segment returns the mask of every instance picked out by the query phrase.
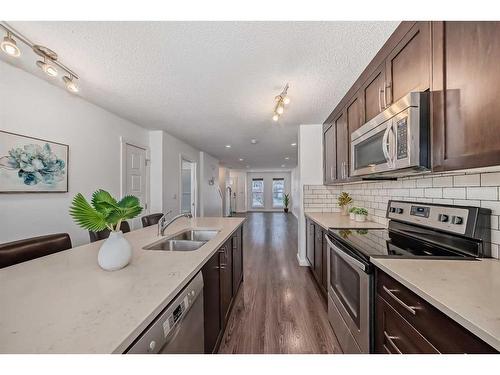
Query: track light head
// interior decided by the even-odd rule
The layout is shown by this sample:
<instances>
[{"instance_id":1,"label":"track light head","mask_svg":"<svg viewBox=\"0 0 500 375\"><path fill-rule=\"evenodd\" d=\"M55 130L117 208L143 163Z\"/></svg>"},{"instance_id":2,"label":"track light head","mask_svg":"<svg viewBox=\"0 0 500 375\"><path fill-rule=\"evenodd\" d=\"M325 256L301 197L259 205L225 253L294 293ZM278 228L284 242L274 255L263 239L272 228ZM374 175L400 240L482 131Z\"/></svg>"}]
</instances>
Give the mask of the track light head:
<instances>
[{"instance_id":1,"label":"track light head","mask_svg":"<svg viewBox=\"0 0 500 375\"><path fill-rule=\"evenodd\" d=\"M73 76L63 76L63 80L65 84L67 90L71 92L71 93L75 93L79 91L79 89L77 85Z\"/></svg>"},{"instance_id":2,"label":"track light head","mask_svg":"<svg viewBox=\"0 0 500 375\"><path fill-rule=\"evenodd\" d=\"M57 70L54 66L49 63L48 64L46 59L43 60L45 61L38 60L36 63L37 66L49 76L51 77L55 77L58 75L58 71Z\"/></svg>"},{"instance_id":3,"label":"track light head","mask_svg":"<svg viewBox=\"0 0 500 375\"><path fill-rule=\"evenodd\" d=\"M277 122L279 119L279 115L275 113L272 118L273 121Z\"/></svg>"},{"instance_id":4,"label":"track light head","mask_svg":"<svg viewBox=\"0 0 500 375\"><path fill-rule=\"evenodd\" d=\"M20 55L21 54L16 42L12 37L10 33L7 33L0 45L1 50L8 55L14 57L19 57Z\"/></svg>"}]
</instances>

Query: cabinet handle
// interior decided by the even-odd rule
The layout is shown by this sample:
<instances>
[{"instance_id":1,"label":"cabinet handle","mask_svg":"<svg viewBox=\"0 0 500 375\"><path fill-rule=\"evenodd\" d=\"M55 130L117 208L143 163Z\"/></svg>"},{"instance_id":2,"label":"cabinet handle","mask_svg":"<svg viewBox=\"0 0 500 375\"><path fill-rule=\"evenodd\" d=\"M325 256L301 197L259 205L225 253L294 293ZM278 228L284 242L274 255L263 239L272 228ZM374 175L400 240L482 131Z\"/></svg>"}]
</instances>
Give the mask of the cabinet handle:
<instances>
[{"instance_id":1,"label":"cabinet handle","mask_svg":"<svg viewBox=\"0 0 500 375\"><path fill-rule=\"evenodd\" d=\"M387 107L389 103L390 105L392 102L392 94L390 90L392 87L392 83L391 82L387 82L385 88L384 93L385 102ZM387 100L387 94L389 94L389 100ZM389 90L387 90L388 88Z\"/></svg>"},{"instance_id":2,"label":"cabinet handle","mask_svg":"<svg viewBox=\"0 0 500 375\"><path fill-rule=\"evenodd\" d=\"M381 95L383 91L382 88L379 87L378 99L379 103L379 112L382 112L382 108Z\"/></svg>"},{"instance_id":3,"label":"cabinet handle","mask_svg":"<svg viewBox=\"0 0 500 375\"><path fill-rule=\"evenodd\" d=\"M384 284L383 289L392 299L393 299L397 302L404 308L409 312L414 315L416 315L416 309L418 309L418 308L414 306L410 306L405 303L399 298L393 293L395 293L399 291L396 289L388 289Z\"/></svg>"},{"instance_id":4,"label":"cabinet handle","mask_svg":"<svg viewBox=\"0 0 500 375\"><path fill-rule=\"evenodd\" d=\"M384 100L383 108L384 110L388 107L387 104L386 92L386 88L384 85L383 92L383 102Z\"/></svg>"},{"instance_id":5,"label":"cabinet handle","mask_svg":"<svg viewBox=\"0 0 500 375\"><path fill-rule=\"evenodd\" d=\"M393 340L395 340L399 338L396 336L389 336L387 332L384 329L384 335L389 344L396 350L398 354L403 354L401 351L394 342Z\"/></svg>"},{"instance_id":6,"label":"cabinet handle","mask_svg":"<svg viewBox=\"0 0 500 375\"><path fill-rule=\"evenodd\" d=\"M386 352L386 354L392 354L392 352L388 349L386 345L384 343L383 347Z\"/></svg>"},{"instance_id":7,"label":"cabinet handle","mask_svg":"<svg viewBox=\"0 0 500 375\"><path fill-rule=\"evenodd\" d=\"M330 169L330 180L334 179L333 178L333 166L331 166Z\"/></svg>"}]
</instances>

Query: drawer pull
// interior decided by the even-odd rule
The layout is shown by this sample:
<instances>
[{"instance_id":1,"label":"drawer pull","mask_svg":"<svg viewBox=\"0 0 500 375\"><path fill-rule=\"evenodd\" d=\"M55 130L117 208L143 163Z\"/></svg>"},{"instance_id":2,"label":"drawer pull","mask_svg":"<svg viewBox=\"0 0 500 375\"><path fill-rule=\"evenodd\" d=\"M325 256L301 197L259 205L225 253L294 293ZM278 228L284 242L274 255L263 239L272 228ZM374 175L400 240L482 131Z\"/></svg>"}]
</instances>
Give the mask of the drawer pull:
<instances>
[{"instance_id":1,"label":"drawer pull","mask_svg":"<svg viewBox=\"0 0 500 375\"><path fill-rule=\"evenodd\" d=\"M398 290L394 289L388 289L384 284L383 289L392 299L393 299L397 302L408 311L412 314L415 315L416 315L416 311L417 307L411 306L409 306L405 303L393 293L398 292Z\"/></svg>"},{"instance_id":2,"label":"drawer pull","mask_svg":"<svg viewBox=\"0 0 500 375\"><path fill-rule=\"evenodd\" d=\"M384 329L384 335L387 341L393 348L399 354L403 354L394 342L393 340L395 340L399 338L395 336L389 336L388 334ZM387 351L387 348L386 349Z\"/></svg>"}]
</instances>

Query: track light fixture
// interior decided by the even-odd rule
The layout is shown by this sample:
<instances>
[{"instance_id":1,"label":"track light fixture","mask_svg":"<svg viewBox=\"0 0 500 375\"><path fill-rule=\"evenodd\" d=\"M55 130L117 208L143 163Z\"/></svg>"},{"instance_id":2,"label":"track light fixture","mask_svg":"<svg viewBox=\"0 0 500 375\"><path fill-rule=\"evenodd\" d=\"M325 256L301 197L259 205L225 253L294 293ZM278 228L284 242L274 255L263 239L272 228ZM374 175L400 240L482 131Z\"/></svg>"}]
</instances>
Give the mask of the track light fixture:
<instances>
[{"instance_id":1,"label":"track light fixture","mask_svg":"<svg viewBox=\"0 0 500 375\"><path fill-rule=\"evenodd\" d=\"M289 87L289 84L287 83L282 91L279 95L275 97L275 101L276 103L274 109L274 113L272 119L273 121L277 122L282 114L284 113L284 107L290 103L290 99L287 94L287 91Z\"/></svg>"},{"instance_id":2,"label":"track light fixture","mask_svg":"<svg viewBox=\"0 0 500 375\"><path fill-rule=\"evenodd\" d=\"M7 31L7 35L3 38L3 40L0 45L1 46L1 50L8 55L14 57L19 57L20 55L21 54L16 42L12 37L11 33Z\"/></svg>"},{"instance_id":3,"label":"track light fixture","mask_svg":"<svg viewBox=\"0 0 500 375\"><path fill-rule=\"evenodd\" d=\"M16 39L31 48L35 54L41 57L42 59L36 61L36 65L45 73L50 77L56 77L58 74L58 68L67 73L62 79L67 90L72 93L77 93L79 89L75 81L79 78L77 74L61 62L58 60L58 56L56 52L44 46L34 44L27 38L15 30L5 22L1 20L0 24L0 28L3 28L7 33L0 45L2 51L11 56L15 57L19 57L21 53L17 45Z\"/></svg>"}]
</instances>

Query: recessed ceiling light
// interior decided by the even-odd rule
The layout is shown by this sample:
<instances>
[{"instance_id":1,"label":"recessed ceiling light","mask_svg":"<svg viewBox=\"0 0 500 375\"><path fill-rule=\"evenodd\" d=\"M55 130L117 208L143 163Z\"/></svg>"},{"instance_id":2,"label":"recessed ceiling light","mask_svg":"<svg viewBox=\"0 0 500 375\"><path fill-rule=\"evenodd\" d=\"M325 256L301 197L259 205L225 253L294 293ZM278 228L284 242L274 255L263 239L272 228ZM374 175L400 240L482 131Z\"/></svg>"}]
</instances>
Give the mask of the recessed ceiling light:
<instances>
[{"instance_id":1,"label":"recessed ceiling light","mask_svg":"<svg viewBox=\"0 0 500 375\"><path fill-rule=\"evenodd\" d=\"M297 145L297 143L291 143L292 148L293 147Z\"/></svg>"},{"instance_id":2,"label":"recessed ceiling light","mask_svg":"<svg viewBox=\"0 0 500 375\"><path fill-rule=\"evenodd\" d=\"M243 158L239 158L239 161L244 161L244 159Z\"/></svg>"},{"instance_id":3,"label":"recessed ceiling light","mask_svg":"<svg viewBox=\"0 0 500 375\"><path fill-rule=\"evenodd\" d=\"M289 160L289 157L286 157L283 159L288 160Z\"/></svg>"},{"instance_id":4,"label":"recessed ceiling light","mask_svg":"<svg viewBox=\"0 0 500 375\"><path fill-rule=\"evenodd\" d=\"M279 120L279 116L277 113L273 115L272 120L276 122Z\"/></svg>"},{"instance_id":5,"label":"recessed ceiling light","mask_svg":"<svg viewBox=\"0 0 500 375\"><path fill-rule=\"evenodd\" d=\"M257 144L258 142L258 140L254 138L252 139L251 140L251 144Z\"/></svg>"},{"instance_id":6,"label":"recessed ceiling light","mask_svg":"<svg viewBox=\"0 0 500 375\"><path fill-rule=\"evenodd\" d=\"M227 144L229 145L225 145L226 148L231 148L231 145Z\"/></svg>"},{"instance_id":7,"label":"recessed ceiling light","mask_svg":"<svg viewBox=\"0 0 500 375\"><path fill-rule=\"evenodd\" d=\"M284 168L285 166L285 164L282 164L281 167Z\"/></svg>"}]
</instances>

